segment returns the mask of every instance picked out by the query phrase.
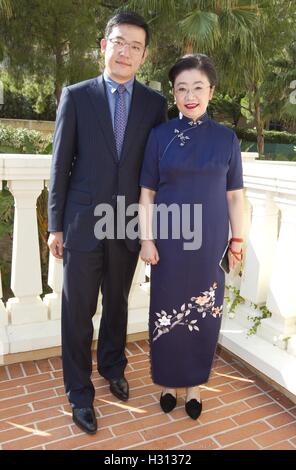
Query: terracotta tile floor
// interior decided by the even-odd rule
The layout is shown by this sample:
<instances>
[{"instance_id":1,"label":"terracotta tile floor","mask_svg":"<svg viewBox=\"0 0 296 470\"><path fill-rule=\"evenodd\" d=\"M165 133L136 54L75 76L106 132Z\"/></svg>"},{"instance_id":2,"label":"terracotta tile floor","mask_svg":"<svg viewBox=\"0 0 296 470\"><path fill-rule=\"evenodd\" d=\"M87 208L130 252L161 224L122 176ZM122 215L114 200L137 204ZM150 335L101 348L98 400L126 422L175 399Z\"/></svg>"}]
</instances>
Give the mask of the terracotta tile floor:
<instances>
[{"instance_id":1,"label":"terracotta tile floor","mask_svg":"<svg viewBox=\"0 0 296 470\"><path fill-rule=\"evenodd\" d=\"M216 357L211 379L202 392L204 411L196 423L186 416L184 409L184 395L180 394L177 408L169 415L162 413L159 407L159 387L152 384L149 373L148 346L147 341L143 340L126 345L129 362L126 373L131 389L131 397L127 404L119 402L109 392L107 382L96 373L94 353L94 368L93 381L96 388L95 404L99 425L99 431L94 437L83 433L72 423L70 407L64 394L60 358L55 358L0 367L0 449L147 449L152 450L167 449L231 449L250 450L255 449L296 450L296 405L247 369L235 358L223 351L219 351Z\"/></svg>"}]
</instances>

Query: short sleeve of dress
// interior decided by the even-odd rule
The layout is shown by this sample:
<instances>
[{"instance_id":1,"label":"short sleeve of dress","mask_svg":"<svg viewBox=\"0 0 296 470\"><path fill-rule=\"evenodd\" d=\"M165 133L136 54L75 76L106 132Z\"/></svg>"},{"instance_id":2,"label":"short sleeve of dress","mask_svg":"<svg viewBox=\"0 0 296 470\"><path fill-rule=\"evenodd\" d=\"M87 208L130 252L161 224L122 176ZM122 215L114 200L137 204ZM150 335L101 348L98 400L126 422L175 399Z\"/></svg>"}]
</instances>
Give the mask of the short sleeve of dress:
<instances>
[{"instance_id":1,"label":"short sleeve of dress","mask_svg":"<svg viewBox=\"0 0 296 470\"><path fill-rule=\"evenodd\" d=\"M159 151L158 144L155 131L152 129L149 136L146 146L142 168L141 172L140 181L140 186L156 191L158 190L159 176Z\"/></svg>"},{"instance_id":2,"label":"short sleeve of dress","mask_svg":"<svg viewBox=\"0 0 296 470\"><path fill-rule=\"evenodd\" d=\"M242 162L240 146L239 141L235 133L233 135L232 150L231 157L229 163L229 167L227 175L227 191L235 190L243 188L243 175Z\"/></svg>"}]
</instances>

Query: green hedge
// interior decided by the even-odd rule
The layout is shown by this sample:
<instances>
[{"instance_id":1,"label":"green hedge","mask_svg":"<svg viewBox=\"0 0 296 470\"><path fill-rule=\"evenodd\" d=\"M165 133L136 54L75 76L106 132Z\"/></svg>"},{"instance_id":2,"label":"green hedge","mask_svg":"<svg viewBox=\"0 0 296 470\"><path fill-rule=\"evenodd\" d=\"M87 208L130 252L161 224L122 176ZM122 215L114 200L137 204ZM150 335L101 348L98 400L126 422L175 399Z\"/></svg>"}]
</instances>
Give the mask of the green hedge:
<instances>
[{"instance_id":1,"label":"green hedge","mask_svg":"<svg viewBox=\"0 0 296 470\"><path fill-rule=\"evenodd\" d=\"M52 150L52 136L46 136L38 131L30 130L24 128L20 128L16 129L10 126L0 125L0 148L2 153L9 153L13 148L15 152L23 153L38 154L50 154Z\"/></svg>"},{"instance_id":2,"label":"green hedge","mask_svg":"<svg viewBox=\"0 0 296 470\"><path fill-rule=\"evenodd\" d=\"M296 144L296 134L292 134L284 131L269 131L265 130L264 133L265 143L292 144ZM238 128L233 128L235 131L239 139L242 139L251 142L257 142L257 135L256 130L252 129Z\"/></svg>"},{"instance_id":3,"label":"green hedge","mask_svg":"<svg viewBox=\"0 0 296 470\"><path fill-rule=\"evenodd\" d=\"M296 145L296 134L289 133L284 131L270 131L264 130L264 143L283 144L291 144ZM257 143L257 133L255 129L252 129L236 127L236 128L225 122L220 123L224 125L233 129L239 139L249 142L253 142Z\"/></svg>"},{"instance_id":4,"label":"green hedge","mask_svg":"<svg viewBox=\"0 0 296 470\"><path fill-rule=\"evenodd\" d=\"M39 153L50 154L52 150L51 136L45 136L40 132L23 128L16 129L10 126L0 125L0 151L3 153L9 153L14 148L16 152L23 153ZM265 143L292 144L296 145L296 134L291 134L287 132L271 131L264 131ZM257 137L255 129L233 128L235 131L239 139L250 142L257 142Z\"/></svg>"},{"instance_id":5,"label":"green hedge","mask_svg":"<svg viewBox=\"0 0 296 470\"><path fill-rule=\"evenodd\" d=\"M264 160L281 161L285 161L296 162L296 154L293 156L280 153L273 153L275 154L270 154L257 158L260 160Z\"/></svg>"},{"instance_id":6,"label":"green hedge","mask_svg":"<svg viewBox=\"0 0 296 470\"><path fill-rule=\"evenodd\" d=\"M14 92L9 89L9 84L4 83L5 91L5 100L2 106L0 106L0 118L19 119L42 120L50 121L54 121L56 116L56 110L55 97L51 96L47 97L44 101L45 108L43 113L38 113L34 111L34 107L36 104L36 100L28 98L29 97L25 96L20 92ZM1 80L1 73L0 78Z\"/></svg>"},{"instance_id":7,"label":"green hedge","mask_svg":"<svg viewBox=\"0 0 296 470\"><path fill-rule=\"evenodd\" d=\"M289 133L284 131L270 131L264 130L265 143L292 144L296 145L296 134ZM231 127L236 133L239 139L244 140L250 142L257 142L257 134L255 129L249 129L237 127L235 128L230 125L229 122L220 122L227 127ZM172 106L168 112L169 119L172 119L178 116L178 111L176 106Z\"/></svg>"}]
</instances>

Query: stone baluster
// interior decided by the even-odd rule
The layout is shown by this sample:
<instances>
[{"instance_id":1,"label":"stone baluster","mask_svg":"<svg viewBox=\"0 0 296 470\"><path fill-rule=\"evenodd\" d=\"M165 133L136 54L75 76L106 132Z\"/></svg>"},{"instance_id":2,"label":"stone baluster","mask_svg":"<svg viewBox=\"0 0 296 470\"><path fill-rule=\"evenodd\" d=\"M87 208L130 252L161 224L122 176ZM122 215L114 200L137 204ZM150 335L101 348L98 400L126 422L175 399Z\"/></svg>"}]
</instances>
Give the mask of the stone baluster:
<instances>
[{"instance_id":1,"label":"stone baluster","mask_svg":"<svg viewBox=\"0 0 296 470\"><path fill-rule=\"evenodd\" d=\"M47 305L49 313L49 319L52 320L61 319L61 299L63 279L63 261L56 258L50 253L49 256L48 279L48 284L51 288L54 291L50 294L45 295L44 300L45 305Z\"/></svg>"},{"instance_id":2,"label":"stone baluster","mask_svg":"<svg viewBox=\"0 0 296 470\"><path fill-rule=\"evenodd\" d=\"M8 325L8 314L6 309L5 308L3 301L1 300L3 295L2 289L1 274L1 270L0 273L0 366L1 364L1 356L2 356L9 353L9 343L8 339L6 326Z\"/></svg>"},{"instance_id":3,"label":"stone baluster","mask_svg":"<svg viewBox=\"0 0 296 470\"><path fill-rule=\"evenodd\" d=\"M296 335L296 287L295 289L296 276L296 199L285 195L274 198L281 212L280 232L275 252L275 257L272 268L271 277L268 288L266 307L272 312L272 317L264 321L263 329L268 337L285 350L290 336Z\"/></svg>"},{"instance_id":4,"label":"stone baluster","mask_svg":"<svg viewBox=\"0 0 296 470\"><path fill-rule=\"evenodd\" d=\"M1 300L3 296L2 288L1 271L0 272L0 328L6 326L8 323L8 313L2 300Z\"/></svg>"},{"instance_id":5,"label":"stone baluster","mask_svg":"<svg viewBox=\"0 0 296 470\"><path fill-rule=\"evenodd\" d=\"M138 331L147 331L148 327L149 296L149 283L146 282L146 266L144 262L140 258L134 275L129 297L129 313L128 332L129 334L134 333Z\"/></svg>"},{"instance_id":6,"label":"stone baluster","mask_svg":"<svg viewBox=\"0 0 296 470\"><path fill-rule=\"evenodd\" d=\"M247 190L247 198L252 207L252 213L251 224L246 249L244 267L240 290L241 296L250 301L257 304L262 304L266 302L267 292L270 279L270 274L273 262L273 255L277 244L278 228L278 209L275 204L271 193L267 193L263 191L251 190Z\"/></svg>"},{"instance_id":7,"label":"stone baluster","mask_svg":"<svg viewBox=\"0 0 296 470\"><path fill-rule=\"evenodd\" d=\"M47 307L42 301L40 297L42 291L41 268L36 209L36 201L42 190L44 185L42 180L9 180L8 185L9 189L14 196L15 206L12 259L11 288L15 297L8 300L7 307L11 315L11 324L13 325L37 322L42 322L47 320Z\"/></svg>"}]
</instances>

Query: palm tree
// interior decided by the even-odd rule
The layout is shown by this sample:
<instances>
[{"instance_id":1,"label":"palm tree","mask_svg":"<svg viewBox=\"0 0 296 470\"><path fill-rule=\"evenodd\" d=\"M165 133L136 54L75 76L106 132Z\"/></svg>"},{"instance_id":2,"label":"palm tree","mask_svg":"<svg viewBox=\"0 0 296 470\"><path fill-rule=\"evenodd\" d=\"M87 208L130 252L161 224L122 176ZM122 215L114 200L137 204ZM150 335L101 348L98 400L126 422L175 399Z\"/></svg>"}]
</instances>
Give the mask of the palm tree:
<instances>
[{"instance_id":1,"label":"palm tree","mask_svg":"<svg viewBox=\"0 0 296 470\"><path fill-rule=\"evenodd\" d=\"M288 0L261 0L261 21L259 27L254 30L254 39L261 53L263 73L259 77L253 76L250 74L246 81L249 92L250 101L253 107L255 124L257 131L257 145L259 154L264 156L264 130L266 123L266 119L270 118L279 108L275 101L283 100L283 90L288 88L283 84L283 77L279 80L274 78L274 83L271 83L270 75L271 71L277 76L276 59L285 58L290 43L295 42L295 32L296 8L295 3ZM286 79L288 72L290 73L296 69L292 66L291 70L286 72ZM270 96L273 103L272 107L269 106L269 102Z\"/></svg>"},{"instance_id":2,"label":"palm tree","mask_svg":"<svg viewBox=\"0 0 296 470\"><path fill-rule=\"evenodd\" d=\"M151 25L157 25L156 35L162 35L160 26L173 24L174 30L174 36L173 40L181 46L181 53L190 52L194 50L207 53L212 56L219 72L219 91L233 96L247 93L253 108L254 121L257 131L257 142L259 154L264 154L264 121L262 101L262 84L264 83L270 58L276 57L289 41L290 30L295 29L295 3L288 0L185 0L176 2L172 0L130 0L127 4L127 8L134 8L143 13L150 21Z\"/></svg>"},{"instance_id":3,"label":"palm tree","mask_svg":"<svg viewBox=\"0 0 296 470\"><path fill-rule=\"evenodd\" d=\"M11 17L12 13L11 5L10 0L0 0L0 18L8 19ZM0 38L0 63L3 59L3 40L2 42Z\"/></svg>"},{"instance_id":4,"label":"palm tree","mask_svg":"<svg viewBox=\"0 0 296 470\"><path fill-rule=\"evenodd\" d=\"M292 124L296 124L296 106L291 101L290 96L292 91L291 86L296 77L295 73L296 67L296 40L281 52L281 57L280 57L270 62L271 71L268 75L263 90L267 104L264 110L264 113L267 119L271 117L279 119L287 123Z\"/></svg>"},{"instance_id":5,"label":"palm tree","mask_svg":"<svg viewBox=\"0 0 296 470\"><path fill-rule=\"evenodd\" d=\"M257 77L261 74L261 55L254 40L253 33L254 29L259 27L260 19L260 10L256 2L252 0L185 0L181 1L167 0L130 0L124 7L142 12L154 28L157 37L157 29L161 32L162 27L169 27L173 24L174 38L181 46L183 53L188 53L194 50L204 52L213 56L217 64L228 70L227 85L237 89L242 82L241 69L238 70L237 64L247 65Z\"/></svg>"},{"instance_id":6,"label":"palm tree","mask_svg":"<svg viewBox=\"0 0 296 470\"><path fill-rule=\"evenodd\" d=\"M235 96L247 93L250 88L250 83L256 83L262 80L264 63L261 51L256 41L256 33L260 30L262 13L257 1L249 0L185 0L181 1L167 0L129 0L126 5L127 9L135 9L145 15L154 31L153 36L159 52L159 44L163 43L162 32L172 28L173 33L171 41L179 46L179 56L193 51L207 53L213 58L218 70L219 80L219 91L223 94ZM152 57L154 55L152 46Z\"/></svg>"},{"instance_id":7,"label":"palm tree","mask_svg":"<svg viewBox=\"0 0 296 470\"><path fill-rule=\"evenodd\" d=\"M0 17L3 16L10 17L12 13L11 5L10 0L0 0Z\"/></svg>"}]
</instances>

